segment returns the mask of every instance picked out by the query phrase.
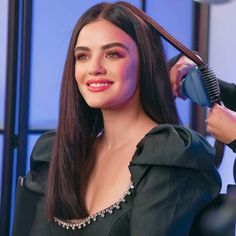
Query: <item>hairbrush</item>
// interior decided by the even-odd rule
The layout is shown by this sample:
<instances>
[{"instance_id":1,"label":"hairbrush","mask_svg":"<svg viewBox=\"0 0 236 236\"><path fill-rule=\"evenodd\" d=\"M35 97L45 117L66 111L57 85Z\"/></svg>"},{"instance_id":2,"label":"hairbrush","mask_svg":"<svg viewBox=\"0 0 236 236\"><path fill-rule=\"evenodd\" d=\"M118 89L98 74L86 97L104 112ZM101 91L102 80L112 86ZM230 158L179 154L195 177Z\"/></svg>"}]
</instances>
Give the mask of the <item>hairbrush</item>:
<instances>
[{"instance_id":1,"label":"hairbrush","mask_svg":"<svg viewBox=\"0 0 236 236\"><path fill-rule=\"evenodd\" d=\"M180 86L180 90L181 94L188 98L193 102L201 106L209 106L209 108L212 104L216 103L220 104L221 102L219 85L213 70L208 68L207 65L203 65L199 66L196 66L192 68L181 82Z\"/></svg>"}]
</instances>

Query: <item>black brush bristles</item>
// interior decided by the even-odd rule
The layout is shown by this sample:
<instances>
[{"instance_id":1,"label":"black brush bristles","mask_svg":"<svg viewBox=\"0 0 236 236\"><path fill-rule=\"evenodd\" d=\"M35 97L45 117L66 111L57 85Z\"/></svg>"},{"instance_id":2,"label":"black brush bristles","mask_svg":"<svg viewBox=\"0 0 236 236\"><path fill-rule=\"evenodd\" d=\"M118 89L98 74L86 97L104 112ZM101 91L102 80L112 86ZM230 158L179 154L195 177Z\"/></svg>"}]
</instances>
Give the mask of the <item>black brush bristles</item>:
<instances>
[{"instance_id":1,"label":"black brush bristles","mask_svg":"<svg viewBox=\"0 0 236 236\"><path fill-rule=\"evenodd\" d=\"M210 106L214 103L222 104L221 103L220 90L217 78L216 77L213 70L208 67L208 65L202 65L198 66L198 68L201 73L202 80L205 86L206 91L209 98Z\"/></svg>"}]
</instances>

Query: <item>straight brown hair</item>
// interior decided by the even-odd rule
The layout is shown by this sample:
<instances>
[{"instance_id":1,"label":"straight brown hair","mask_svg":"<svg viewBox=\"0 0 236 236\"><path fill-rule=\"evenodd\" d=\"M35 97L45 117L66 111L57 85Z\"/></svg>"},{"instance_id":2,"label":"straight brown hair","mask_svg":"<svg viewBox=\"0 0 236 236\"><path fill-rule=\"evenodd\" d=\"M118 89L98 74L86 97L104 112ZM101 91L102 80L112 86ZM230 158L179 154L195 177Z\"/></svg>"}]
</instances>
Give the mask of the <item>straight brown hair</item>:
<instances>
[{"instance_id":1,"label":"straight brown hair","mask_svg":"<svg viewBox=\"0 0 236 236\"><path fill-rule=\"evenodd\" d=\"M48 177L46 195L46 212L50 221L55 217L63 219L78 219L88 216L88 212L85 205L84 198L89 176L94 166L94 160L91 154L90 150L97 135L103 128L103 121L101 111L88 106L79 91L74 75L75 65L74 50L79 33L84 26L99 19L104 19L110 22L131 36L136 43L138 48L140 60L140 100L144 110L151 119L160 124L168 123L173 124L179 124L179 119L177 113L169 79L167 71L163 47L160 35L155 26L155 21L148 16L142 11L128 3L122 1L114 3L101 3L94 6L87 10L79 19L73 31L68 50L62 80L60 103L59 122Z\"/></svg>"}]
</instances>

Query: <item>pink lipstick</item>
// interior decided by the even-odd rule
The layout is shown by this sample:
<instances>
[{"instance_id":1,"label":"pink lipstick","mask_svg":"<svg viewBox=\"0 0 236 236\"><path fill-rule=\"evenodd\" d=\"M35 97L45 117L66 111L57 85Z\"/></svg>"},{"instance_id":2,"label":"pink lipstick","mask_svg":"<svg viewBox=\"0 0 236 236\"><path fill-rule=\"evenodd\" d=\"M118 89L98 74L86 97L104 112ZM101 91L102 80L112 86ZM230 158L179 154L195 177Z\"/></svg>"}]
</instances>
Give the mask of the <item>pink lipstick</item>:
<instances>
[{"instance_id":1,"label":"pink lipstick","mask_svg":"<svg viewBox=\"0 0 236 236\"><path fill-rule=\"evenodd\" d=\"M113 83L114 82L112 82L108 80L89 80L86 84L89 90L89 91L94 92L101 92L106 90L110 88Z\"/></svg>"}]
</instances>

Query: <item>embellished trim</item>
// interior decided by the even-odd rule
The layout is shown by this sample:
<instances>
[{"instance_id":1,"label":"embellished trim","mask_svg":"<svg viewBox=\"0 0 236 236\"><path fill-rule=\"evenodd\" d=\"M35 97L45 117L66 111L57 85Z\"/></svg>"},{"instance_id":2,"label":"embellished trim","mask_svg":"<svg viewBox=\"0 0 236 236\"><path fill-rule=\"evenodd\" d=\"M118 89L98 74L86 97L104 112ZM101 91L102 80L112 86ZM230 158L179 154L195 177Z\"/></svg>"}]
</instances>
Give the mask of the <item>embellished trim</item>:
<instances>
[{"instance_id":1,"label":"embellished trim","mask_svg":"<svg viewBox=\"0 0 236 236\"><path fill-rule=\"evenodd\" d=\"M129 195L131 195L131 190L135 188L134 187L132 181L123 195L117 202L106 208L92 215L80 220L76 221L73 223L71 223L67 221L61 220L56 217L53 217L55 223L56 223L66 229L70 229L74 230L77 229L81 229L96 221L98 217L104 218L106 215L111 214L115 211L113 210L118 210L121 208L121 204L125 202L126 200L125 198Z\"/></svg>"}]
</instances>

